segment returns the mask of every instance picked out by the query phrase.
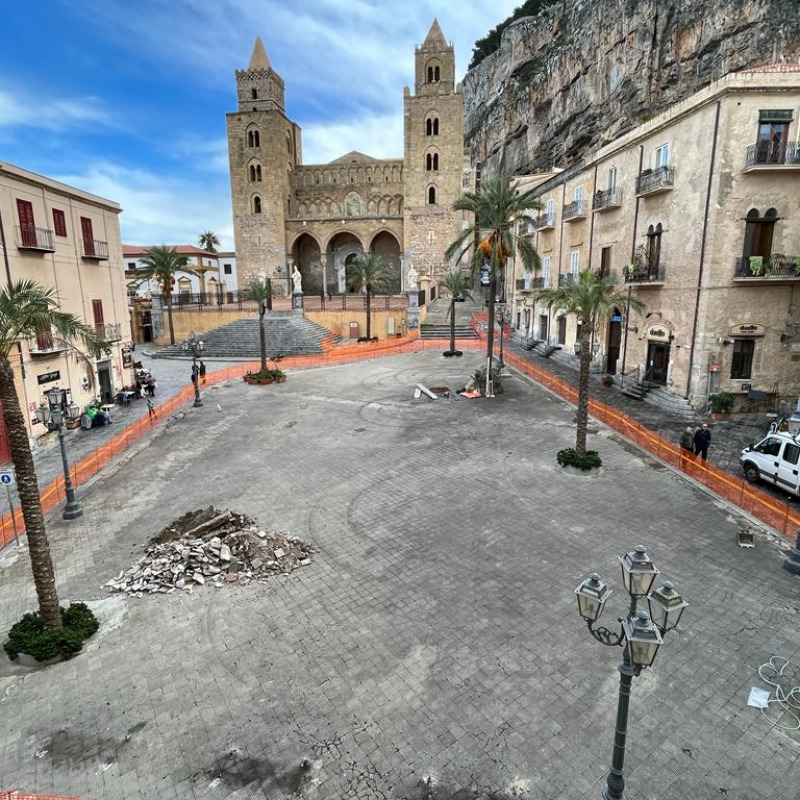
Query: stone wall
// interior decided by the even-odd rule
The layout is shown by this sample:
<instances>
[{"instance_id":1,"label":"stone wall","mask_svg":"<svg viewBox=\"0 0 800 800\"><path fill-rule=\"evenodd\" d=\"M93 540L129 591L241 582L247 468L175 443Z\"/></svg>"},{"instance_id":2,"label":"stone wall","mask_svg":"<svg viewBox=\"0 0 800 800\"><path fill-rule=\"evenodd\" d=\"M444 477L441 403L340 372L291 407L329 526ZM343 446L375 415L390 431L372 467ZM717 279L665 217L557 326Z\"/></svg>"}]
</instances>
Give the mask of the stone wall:
<instances>
[{"instance_id":1,"label":"stone wall","mask_svg":"<svg viewBox=\"0 0 800 800\"><path fill-rule=\"evenodd\" d=\"M743 0L715 3L705 0L562 0L534 17L521 18L504 32L500 49L483 60L464 79L465 125L473 156L490 173L524 174L566 166L729 72L782 59L796 62L800 53L800 5L797 0Z\"/></svg>"}]
</instances>

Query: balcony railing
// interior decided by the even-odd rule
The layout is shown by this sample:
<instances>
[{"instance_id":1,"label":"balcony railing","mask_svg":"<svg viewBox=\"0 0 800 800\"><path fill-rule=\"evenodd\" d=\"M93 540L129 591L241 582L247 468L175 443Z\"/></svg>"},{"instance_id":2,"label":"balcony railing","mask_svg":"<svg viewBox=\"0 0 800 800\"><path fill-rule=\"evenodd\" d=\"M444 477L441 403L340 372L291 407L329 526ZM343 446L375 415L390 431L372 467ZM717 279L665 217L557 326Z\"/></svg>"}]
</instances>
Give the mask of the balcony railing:
<instances>
[{"instance_id":1,"label":"balcony railing","mask_svg":"<svg viewBox=\"0 0 800 800\"><path fill-rule=\"evenodd\" d=\"M49 252L54 252L53 239L53 234L52 230L39 228L32 226L22 225L17 227L17 245L19 249Z\"/></svg>"},{"instance_id":2,"label":"balcony railing","mask_svg":"<svg viewBox=\"0 0 800 800\"><path fill-rule=\"evenodd\" d=\"M734 277L738 279L755 279L770 280L781 279L800 280L800 256L788 257L776 255L769 257L741 257L736 259Z\"/></svg>"},{"instance_id":3,"label":"balcony railing","mask_svg":"<svg viewBox=\"0 0 800 800\"><path fill-rule=\"evenodd\" d=\"M83 251L82 256L84 259L95 260L108 260L108 246L107 242L93 239L89 240L85 239L83 241Z\"/></svg>"},{"instance_id":4,"label":"balcony railing","mask_svg":"<svg viewBox=\"0 0 800 800\"><path fill-rule=\"evenodd\" d=\"M121 323L97 323L95 326L95 334L98 338L108 342L116 342L122 340L122 327Z\"/></svg>"},{"instance_id":5,"label":"balcony railing","mask_svg":"<svg viewBox=\"0 0 800 800\"><path fill-rule=\"evenodd\" d=\"M570 285L577 281L577 277L571 273L567 273L558 275L558 287L565 287Z\"/></svg>"},{"instance_id":6,"label":"balcony railing","mask_svg":"<svg viewBox=\"0 0 800 800\"><path fill-rule=\"evenodd\" d=\"M751 145L747 148L746 153L745 169L756 169L760 167L775 167L800 168L800 141L786 144L765 142Z\"/></svg>"},{"instance_id":7,"label":"balcony railing","mask_svg":"<svg viewBox=\"0 0 800 800\"><path fill-rule=\"evenodd\" d=\"M649 266L638 267L631 269L626 269L625 274L625 283L645 284L652 283L663 283L665 275L664 267L660 265L651 265Z\"/></svg>"},{"instance_id":8,"label":"balcony railing","mask_svg":"<svg viewBox=\"0 0 800 800\"><path fill-rule=\"evenodd\" d=\"M595 270L595 274L597 278L603 279L609 279L616 282L617 278L617 272L607 269L600 268Z\"/></svg>"},{"instance_id":9,"label":"balcony railing","mask_svg":"<svg viewBox=\"0 0 800 800\"><path fill-rule=\"evenodd\" d=\"M537 231L541 231L551 229L555 227L555 213L545 213L535 218L534 223L534 229Z\"/></svg>"},{"instance_id":10,"label":"balcony railing","mask_svg":"<svg viewBox=\"0 0 800 800\"><path fill-rule=\"evenodd\" d=\"M526 278L521 278L516 280L516 287L518 291L530 291L544 287L544 278L541 276L534 276L532 275Z\"/></svg>"},{"instance_id":11,"label":"balcony railing","mask_svg":"<svg viewBox=\"0 0 800 800\"><path fill-rule=\"evenodd\" d=\"M636 184L636 195L648 195L673 189L674 179L674 167L663 166L656 169L643 172L637 177Z\"/></svg>"},{"instance_id":12,"label":"balcony railing","mask_svg":"<svg viewBox=\"0 0 800 800\"><path fill-rule=\"evenodd\" d=\"M584 205L583 200L577 200L563 206L563 218L565 222L578 220L586 217L586 211Z\"/></svg>"},{"instance_id":13,"label":"balcony railing","mask_svg":"<svg viewBox=\"0 0 800 800\"><path fill-rule=\"evenodd\" d=\"M48 355L69 349L67 343L63 341L55 339L51 333L40 333L34 338L28 339L28 348L31 355Z\"/></svg>"},{"instance_id":14,"label":"balcony railing","mask_svg":"<svg viewBox=\"0 0 800 800\"><path fill-rule=\"evenodd\" d=\"M622 189L614 187L614 188L596 191L593 197L593 211L602 211L619 207L622 205Z\"/></svg>"}]
</instances>

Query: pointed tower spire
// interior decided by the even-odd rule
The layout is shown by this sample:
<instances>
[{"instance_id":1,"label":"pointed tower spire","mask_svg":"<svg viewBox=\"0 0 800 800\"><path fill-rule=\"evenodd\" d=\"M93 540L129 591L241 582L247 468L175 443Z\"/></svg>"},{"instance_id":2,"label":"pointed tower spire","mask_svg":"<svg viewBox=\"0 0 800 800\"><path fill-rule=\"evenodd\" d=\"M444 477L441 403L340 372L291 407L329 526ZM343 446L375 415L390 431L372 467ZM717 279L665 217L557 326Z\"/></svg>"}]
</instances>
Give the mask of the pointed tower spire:
<instances>
[{"instance_id":1,"label":"pointed tower spire","mask_svg":"<svg viewBox=\"0 0 800 800\"><path fill-rule=\"evenodd\" d=\"M260 36L257 36L254 45L247 70L270 70L271 64Z\"/></svg>"},{"instance_id":2,"label":"pointed tower spire","mask_svg":"<svg viewBox=\"0 0 800 800\"><path fill-rule=\"evenodd\" d=\"M448 47L447 42L436 17L434 20L423 44L423 47Z\"/></svg>"}]
</instances>

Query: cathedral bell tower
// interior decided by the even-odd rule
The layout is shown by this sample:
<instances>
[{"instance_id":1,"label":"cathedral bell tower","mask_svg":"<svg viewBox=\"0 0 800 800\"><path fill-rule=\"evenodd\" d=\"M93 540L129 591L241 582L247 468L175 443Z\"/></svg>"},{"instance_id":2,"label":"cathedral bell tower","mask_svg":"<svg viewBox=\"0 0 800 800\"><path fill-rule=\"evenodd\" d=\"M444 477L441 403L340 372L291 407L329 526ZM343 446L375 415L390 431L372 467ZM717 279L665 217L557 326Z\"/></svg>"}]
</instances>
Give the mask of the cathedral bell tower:
<instances>
[{"instance_id":1,"label":"cathedral bell tower","mask_svg":"<svg viewBox=\"0 0 800 800\"><path fill-rule=\"evenodd\" d=\"M237 256L238 286L245 287L249 276L263 275L272 279L276 294L291 293L286 247L285 221L294 211L294 169L301 163L299 127L285 116L285 82L273 68L260 37L255 42L247 69L236 71L238 111L227 114L227 129L235 245Z\"/></svg>"},{"instance_id":2,"label":"cathedral bell tower","mask_svg":"<svg viewBox=\"0 0 800 800\"><path fill-rule=\"evenodd\" d=\"M460 232L463 214L452 210L453 203L462 196L464 167L469 168L469 160L465 161L463 119L463 99L461 87L455 85L455 63L454 48L445 38L438 22L435 18L425 40L415 51L415 90L412 96L407 86L404 92L404 173L405 189L404 208L405 264L414 266L421 276L430 275L436 282L452 268L444 259L444 251ZM469 188L469 173L466 178Z\"/></svg>"}]
</instances>

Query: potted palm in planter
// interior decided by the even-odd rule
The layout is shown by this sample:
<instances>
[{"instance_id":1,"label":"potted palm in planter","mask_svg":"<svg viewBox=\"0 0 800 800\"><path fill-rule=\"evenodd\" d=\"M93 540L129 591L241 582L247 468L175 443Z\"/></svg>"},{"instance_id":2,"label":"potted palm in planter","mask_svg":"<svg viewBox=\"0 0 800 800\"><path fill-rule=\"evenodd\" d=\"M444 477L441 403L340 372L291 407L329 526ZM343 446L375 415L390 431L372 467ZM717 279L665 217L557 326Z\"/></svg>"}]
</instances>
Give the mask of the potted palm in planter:
<instances>
[{"instance_id":1,"label":"potted palm in planter","mask_svg":"<svg viewBox=\"0 0 800 800\"><path fill-rule=\"evenodd\" d=\"M734 397L731 393L725 392L720 392L709 396L709 403L713 420L724 420L730 418L734 401Z\"/></svg>"}]
</instances>

